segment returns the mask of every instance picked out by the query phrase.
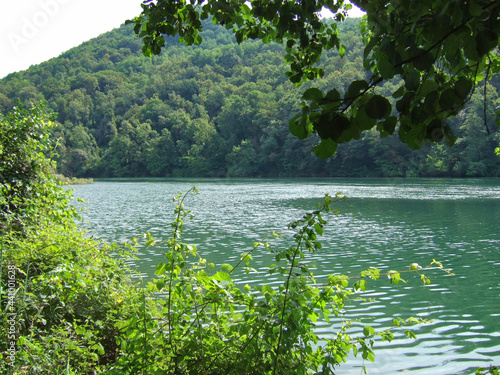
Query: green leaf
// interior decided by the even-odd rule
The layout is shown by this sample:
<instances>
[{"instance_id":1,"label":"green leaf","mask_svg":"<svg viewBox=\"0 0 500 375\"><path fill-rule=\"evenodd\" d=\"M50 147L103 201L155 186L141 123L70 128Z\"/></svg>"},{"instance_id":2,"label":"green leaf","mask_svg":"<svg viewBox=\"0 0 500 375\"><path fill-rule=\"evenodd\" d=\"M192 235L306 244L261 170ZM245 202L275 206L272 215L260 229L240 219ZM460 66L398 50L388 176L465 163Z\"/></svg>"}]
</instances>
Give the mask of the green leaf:
<instances>
[{"instance_id":1,"label":"green leaf","mask_svg":"<svg viewBox=\"0 0 500 375\"><path fill-rule=\"evenodd\" d=\"M365 107L366 114L370 117L376 119L381 119L389 115L392 108L390 102L384 97L380 95L373 95L368 102Z\"/></svg>"},{"instance_id":2,"label":"green leaf","mask_svg":"<svg viewBox=\"0 0 500 375\"><path fill-rule=\"evenodd\" d=\"M369 85L368 84L365 80L356 80L351 83L345 96L346 99L350 99L354 98L358 96L363 92L368 89Z\"/></svg>"},{"instance_id":3,"label":"green leaf","mask_svg":"<svg viewBox=\"0 0 500 375\"><path fill-rule=\"evenodd\" d=\"M408 338L417 339L417 337L415 333L409 330L405 330L404 332L405 334Z\"/></svg>"},{"instance_id":4,"label":"green leaf","mask_svg":"<svg viewBox=\"0 0 500 375\"><path fill-rule=\"evenodd\" d=\"M231 264L225 263L221 265L221 267L222 271L227 272L231 272L233 270L233 266Z\"/></svg>"},{"instance_id":5,"label":"green leaf","mask_svg":"<svg viewBox=\"0 0 500 375\"><path fill-rule=\"evenodd\" d=\"M155 272L156 275L158 276L162 275L165 271L166 267L166 264L162 262L160 262L157 266Z\"/></svg>"},{"instance_id":6,"label":"green leaf","mask_svg":"<svg viewBox=\"0 0 500 375\"><path fill-rule=\"evenodd\" d=\"M371 129L372 128L376 125L376 119L369 117L366 113L365 106L361 106L357 111L355 115L354 120L358 129L362 131Z\"/></svg>"},{"instance_id":7,"label":"green leaf","mask_svg":"<svg viewBox=\"0 0 500 375\"><path fill-rule=\"evenodd\" d=\"M443 139L444 135L444 134L441 121L437 119L433 119L427 127L427 139L431 141L436 143L441 141Z\"/></svg>"},{"instance_id":8,"label":"green leaf","mask_svg":"<svg viewBox=\"0 0 500 375\"><path fill-rule=\"evenodd\" d=\"M441 93L441 94L439 98L439 104L442 109L454 109L462 103L462 100L456 96L455 91L455 90L450 88L445 90Z\"/></svg>"},{"instance_id":9,"label":"green leaf","mask_svg":"<svg viewBox=\"0 0 500 375\"><path fill-rule=\"evenodd\" d=\"M316 223L314 228L315 228L316 233L320 235L324 234L323 233L323 227L320 223Z\"/></svg>"},{"instance_id":10,"label":"green leaf","mask_svg":"<svg viewBox=\"0 0 500 375\"><path fill-rule=\"evenodd\" d=\"M200 45L202 42L202 37L198 34L196 34L194 38L194 44L196 45Z\"/></svg>"},{"instance_id":11,"label":"green leaf","mask_svg":"<svg viewBox=\"0 0 500 375\"><path fill-rule=\"evenodd\" d=\"M432 92L437 91L439 87L435 80L429 80L431 79L424 81L420 89L420 92L421 96L426 96L428 93Z\"/></svg>"},{"instance_id":12,"label":"green leaf","mask_svg":"<svg viewBox=\"0 0 500 375\"><path fill-rule=\"evenodd\" d=\"M498 46L498 34L493 31L489 29L484 29L479 32L475 39L476 43L476 50L480 58L481 57L493 49Z\"/></svg>"},{"instance_id":13,"label":"green leaf","mask_svg":"<svg viewBox=\"0 0 500 375\"><path fill-rule=\"evenodd\" d=\"M344 56L346 51L346 47L345 46L341 44L338 49L339 51L339 53L342 59Z\"/></svg>"},{"instance_id":14,"label":"green leaf","mask_svg":"<svg viewBox=\"0 0 500 375\"><path fill-rule=\"evenodd\" d=\"M388 134L392 135L394 132L396 127L397 121L397 117L393 116L390 116L387 120L383 122L383 128Z\"/></svg>"},{"instance_id":15,"label":"green leaf","mask_svg":"<svg viewBox=\"0 0 500 375\"><path fill-rule=\"evenodd\" d=\"M275 295L276 293L276 292L271 286L267 285L263 285L262 287L262 291L264 294L268 294Z\"/></svg>"},{"instance_id":16,"label":"green leaf","mask_svg":"<svg viewBox=\"0 0 500 375\"><path fill-rule=\"evenodd\" d=\"M289 128L291 133L295 136L300 139L305 139L311 134L313 125L311 123L307 115L300 114L292 118L289 123Z\"/></svg>"},{"instance_id":17,"label":"green leaf","mask_svg":"<svg viewBox=\"0 0 500 375\"><path fill-rule=\"evenodd\" d=\"M425 95L423 109L428 112L431 113L435 111L438 103L439 93L438 91L434 91L430 92Z\"/></svg>"},{"instance_id":18,"label":"green leaf","mask_svg":"<svg viewBox=\"0 0 500 375\"><path fill-rule=\"evenodd\" d=\"M226 272L217 272L212 278L219 281L232 281L230 274Z\"/></svg>"},{"instance_id":19,"label":"green leaf","mask_svg":"<svg viewBox=\"0 0 500 375\"><path fill-rule=\"evenodd\" d=\"M407 90L412 91L416 91L418 88L420 84L420 72L416 70L412 70L405 79L405 86Z\"/></svg>"},{"instance_id":20,"label":"green leaf","mask_svg":"<svg viewBox=\"0 0 500 375\"><path fill-rule=\"evenodd\" d=\"M339 108L342 102L342 100L340 94L337 89L333 89L329 91L328 92L323 100L319 103L324 110L327 111L331 111L335 110Z\"/></svg>"},{"instance_id":21,"label":"green leaf","mask_svg":"<svg viewBox=\"0 0 500 375\"><path fill-rule=\"evenodd\" d=\"M339 92L337 89L333 89L329 91L328 91L325 98L326 99L329 101L339 101L341 97Z\"/></svg>"},{"instance_id":22,"label":"green leaf","mask_svg":"<svg viewBox=\"0 0 500 375\"><path fill-rule=\"evenodd\" d=\"M405 92L405 86L400 86L397 90L393 92L392 97L394 98L398 98L402 97Z\"/></svg>"},{"instance_id":23,"label":"green leaf","mask_svg":"<svg viewBox=\"0 0 500 375\"><path fill-rule=\"evenodd\" d=\"M476 17L480 16L483 10L481 5L474 1L470 1L468 9L470 14L474 17Z\"/></svg>"},{"instance_id":24,"label":"green leaf","mask_svg":"<svg viewBox=\"0 0 500 375\"><path fill-rule=\"evenodd\" d=\"M311 101L315 102L319 102L324 96L322 92L322 91L317 88L313 87L305 91L302 97L302 99Z\"/></svg>"},{"instance_id":25,"label":"green leaf","mask_svg":"<svg viewBox=\"0 0 500 375\"><path fill-rule=\"evenodd\" d=\"M165 286L165 279L163 278L159 279L156 282L157 289L160 290Z\"/></svg>"},{"instance_id":26,"label":"green leaf","mask_svg":"<svg viewBox=\"0 0 500 375\"><path fill-rule=\"evenodd\" d=\"M391 63L387 57L382 57L379 61L377 66L381 76L385 79L390 79L394 77L396 73L396 69L395 69L393 64Z\"/></svg>"},{"instance_id":27,"label":"green leaf","mask_svg":"<svg viewBox=\"0 0 500 375\"><path fill-rule=\"evenodd\" d=\"M342 115L338 115L337 113L333 112L327 112L319 117L318 121L314 124L314 128L318 134L322 139L330 138L336 141L338 141L344 131L350 127L350 122L348 118Z\"/></svg>"},{"instance_id":28,"label":"green leaf","mask_svg":"<svg viewBox=\"0 0 500 375\"><path fill-rule=\"evenodd\" d=\"M348 142L354 139L360 139L361 135L361 133L358 127L356 126L357 122L355 121L350 121L346 118L347 121L345 123L345 128L340 135L335 139L334 140L338 143Z\"/></svg>"},{"instance_id":29,"label":"green leaf","mask_svg":"<svg viewBox=\"0 0 500 375\"><path fill-rule=\"evenodd\" d=\"M325 159L330 157L335 154L337 147L337 143L331 139L329 138L327 139L322 139L320 143L313 148L313 151L315 155L322 159Z\"/></svg>"},{"instance_id":30,"label":"green leaf","mask_svg":"<svg viewBox=\"0 0 500 375\"><path fill-rule=\"evenodd\" d=\"M414 64L415 68L421 71L426 71L431 68L434 62L434 58L431 53L428 52L423 50L419 50L419 54L415 57L413 61L413 66Z\"/></svg>"},{"instance_id":31,"label":"green leaf","mask_svg":"<svg viewBox=\"0 0 500 375\"><path fill-rule=\"evenodd\" d=\"M473 85L471 81L464 77L460 77L456 82L454 86L454 92L457 97L463 100L465 100L469 94L472 89Z\"/></svg>"},{"instance_id":32,"label":"green leaf","mask_svg":"<svg viewBox=\"0 0 500 375\"><path fill-rule=\"evenodd\" d=\"M370 326L365 326L363 329L363 334L367 337L372 336L376 334L376 332L374 328Z\"/></svg>"}]
</instances>

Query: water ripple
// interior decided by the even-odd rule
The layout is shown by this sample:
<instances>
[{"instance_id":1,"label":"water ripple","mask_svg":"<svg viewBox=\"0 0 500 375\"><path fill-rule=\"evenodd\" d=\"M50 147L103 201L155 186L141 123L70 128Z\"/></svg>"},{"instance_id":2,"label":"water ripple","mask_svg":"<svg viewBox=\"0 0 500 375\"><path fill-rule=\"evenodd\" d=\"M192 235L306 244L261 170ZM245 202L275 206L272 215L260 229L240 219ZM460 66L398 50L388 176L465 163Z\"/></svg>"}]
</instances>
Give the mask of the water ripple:
<instances>
[{"instance_id":1,"label":"water ripple","mask_svg":"<svg viewBox=\"0 0 500 375\"><path fill-rule=\"evenodd\" d=\"M127 239L148 231L160 238L165 238L171 230L169 223L173 218L171 197L196 185L201 191L200 195L189 197L185 205L195 213L194 221L185 224L185 240L198 246L199 252L210 261L218 264L237 261L241 253L251 250L253 242L263 240L273 231L289 234L285 224L301 217L304 211L310 211L325 194L341 191L349 196L348 205L338 205L341 214L327 218L330 222L322 237L323 249L310 255L307 261L321 283L331 274L359 275L362 270L374 266L385 272L394 269L405 270L411 262L426 266L435 258L453 270L454 278L439 271L426 272L432 283L422 287L419 275L401 274L408 284L390 285L384 276L380 282L369 282L367 292L354 295L346 307L347 318L358 319L349 331L353 334L362 334L363 324L370 324L378 329L390 328L393 317L421 317L431 322L413 327L419 339L410 341L402 332L406 327L393 329L397 339L391 342L375 341L376 362L368 363L359 358L351 358L341 369L342 374L359 374L364 364L370 374L391 374L404 371L420 374L471 374L476 367L500 363L500 267L499 256L500 188L497 180L398 179L348 180L229 180L149 179L99 181L92 185L76 186L75 195L88 201L88 210L83 214L90 233L110 241ZM234 276L238 283L279 285L283 278L267 274L267 266L274 261L274 255L258 248L253 254L254 273L235 272ZM141 249L138 262L127 262L138 269L141 276L151 275L162 256L156 251ZM326 338L333 337L341 322L332 318L334 323L318 322L318 333ZM278 248L291 245L290 237L276 242Z\"/></svg>"}]
</instances>

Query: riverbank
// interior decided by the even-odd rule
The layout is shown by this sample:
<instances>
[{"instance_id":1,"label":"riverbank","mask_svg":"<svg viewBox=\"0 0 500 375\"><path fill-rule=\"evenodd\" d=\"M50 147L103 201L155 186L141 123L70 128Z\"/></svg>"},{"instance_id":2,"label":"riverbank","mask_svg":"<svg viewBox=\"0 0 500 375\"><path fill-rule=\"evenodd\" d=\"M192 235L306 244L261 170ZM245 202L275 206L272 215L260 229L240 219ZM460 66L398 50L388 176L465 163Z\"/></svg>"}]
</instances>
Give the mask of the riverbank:
<instances>
[{"instance_id":1,"label":"riverbank","mask_svg":"<svg viewBox=\"0 0 500 375\"><path fill-rule=\"evenodd\" d=\"M70 178L60 174L55 174L55 177L58 183L63 184L76 185L80 185L91 184L94 182L92 178L78 178L74 177Z\"/></svg>"}]
</instances>

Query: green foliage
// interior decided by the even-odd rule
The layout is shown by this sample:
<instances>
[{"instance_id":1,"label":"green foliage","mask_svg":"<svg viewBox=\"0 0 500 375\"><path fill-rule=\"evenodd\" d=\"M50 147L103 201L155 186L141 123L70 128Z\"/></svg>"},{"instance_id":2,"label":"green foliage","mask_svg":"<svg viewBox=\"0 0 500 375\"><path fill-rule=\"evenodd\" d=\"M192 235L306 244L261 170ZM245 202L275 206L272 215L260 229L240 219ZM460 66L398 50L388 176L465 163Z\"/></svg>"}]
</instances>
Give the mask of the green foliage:
<instances>
[{"instance_id":1,"label":"green foliage","mask_svg":"<svg viewBox=\"0 0 500 375\"><path fill-rule=\"evenodd\" d=\"M403 84L399 78L380 83L367 110L355 112L359 131L338 132L329 126L330 116L318 117L319 134L335 137L323 142L299 109L300 103L324 97L324 108L335 108L347 93L352 97L366 89L366 73L362 65L363 43L359 34L360 20L349 18L336 26L347 52L342 59L336 50L324 50L319 66L326 73L313 89L310 82L299 89L286 79L286 46L249 40L237 45L230 31L207 20L202 22L203 44L186 48L167 36L164 52L147 60L141 53L141 40L135 37L132 25L121 27L72 50L57 58L0 80L0 90L12 104L26 86L37 93L24 98L27 107L34 97L47 100L46 110L58 113L53 122L51 139L55 148L58 172L68 177L199 176L252 176L265 177L298 176L336 176L351 177L384 176L499 176L500 162L491 151L500 141L497 127L490 127L489 137L484 123L493 124L495 117L494 108L498 106L498 81L493 77L486 91L479 85L460 115L447 122L456 139L454 148L425 146L416 152L399 141L397 118L393 115L387 120L372 118L388 104L380 97L388 98L393 108L397 102L391 95ZM313 149L327 157L336 146L335 156L323 160L314 156ZM347 116L336 118L341 127L347 126ZM356 142L347 142L348 136L359 138ZM433 168L434 158L440 166Z\"/></svg>"},{"instance_id":2,"label":"green foliage","mask_svg":"<svg viewBox=\"0 0 500 375\"><path fill-rule=\"evenodd\" d=\"M78 374L94 373L115 360L118 353L116 344L114 322L129 317L129 308L139 296L123 263L111 257L111 253L120 251L118 247L105 245L89 238L75 225L76 209L69 205L71 193L62 188L51 173L55 165L45 154L52 150L48 138L51 123L40 105L28 110L17 107L1 119L0 134L1 201L0 262L1 291L0 312L0 352L11 354L12 358L0 362L1 373Z\"/></svg>"},{"instance_id":3,"label":"green foliage","mask_svg":"<svg viewBox=\"0 0 500 375\"><path fill-rule=\"evenodd\" d=\"M485 374L498 375L499 373L499 367L491 365L489 368L483 368L481 367L476 370L475 374L478 375L487 375Z\"/></svg>"},{"instance_id":4,"label":"green foliage","mask_svg":"<svg viewBox=\"0 0 500 375\"><path fill-rule=\"evenodd\" d=\"M3 286L12 281L16 286L13 308L15 313L17 349L13 368L2 361L2 371L16 370L8 373L32 373L47 374L66 373L67 369L76 374L93 373L116 359L118 352L114 323L129 316L129 310L140 296L121 262L110 257L111 252L117 249L86 238L77 228L68 225L63 228L49 225L43 230L37 230L37 236L19 239L9 239L3 236L2 247L3 258L1 271ZM1 350L5 354L12 334L8 329L7 319L12 311L7 308L7 289L2 289L1 331L2 343ZM16 279L7 276L14 270Z\"/></svg>"},{"instance_id":5,"label":"green foliage","mask_svg":"<svg viewBox=\"0 0 500 375\"><path fill-rule=\"evenodd\" d=\"M43 228L49 215L53 223L65 224L76 212L67 209L69 198L65 193L56 188L56 182L51 174L55 166L45 155L51 153L52 149L48 131L52 125L50 117L46 115L42 105L38 105L29 110L15 106L6 116L0 117L0 230L4 231L27 235L29 230L35 227Z\"/></svg>"},{"instance_id":6,"label":"green foliage","mask_svg":"<svg viewBox=\"0 0 500 375\"><path fill-rule=\"evenodd\" d=\"M57 181L61 184L78 185L86 184L90 184L93 183L93 179L77 178L76 177L70 178L64 176L59 174L55 174L55 177Z\"/></svg>"},{"instance_id":7,"label":"green foliage","mask_svg":"<svg viewBox=\"0 0 500 375\"><path fill-rule=\"evenodd\" d=\"M500 9L498 2L493 0L480 0L467 2L465 7L459 0L450 0L433 3L413 1L410 7L407 0L393 0L389 2L365 1L355 1L366 13L360 31L364 42L363 65L368 73L360 79L353 80L343 96L334 87L325 93L317 88L309 88L303 95L302 114L291 119L291 132L300 138L304 138L314 132L321 138L321 143L312 150L321 158L331 157L337 151L337 144L360 138L361 133L376 127L382 136L394 133L399 123L399 139L414 149L421 148L427 142L437 143L443 140L449 147L455 143L455 136L445 120L458 114L469 100L479 82L486 82L495 74L500 73L500 60L497 49L500 27L497 16ZM347 51L340 41L336 23L321 21L319 13L325 8L332 12L337 22L345 20L345 12L350 6L341 1L335 2L306 0L295 2L253 1L232 0L221 6L218 1L161 0L143 4L142 14L133 20L135 33L144 39L144 55L158 54L165 45L165 36L179 36L179 40L188 45L201 44L202 20L211 17L214 22L232 30L238 43L248 39L259 39L266 43L273 41L286 44L285 62L291 67L286 74L290 81L297 85L325 75L325 69L317 66L324 51L336 48L341 58ZM389 95L379 95L377 87L397 77L399 82ZM387 100L390 96L397 100L394 104Z\"/></svg>"}]
</instances>

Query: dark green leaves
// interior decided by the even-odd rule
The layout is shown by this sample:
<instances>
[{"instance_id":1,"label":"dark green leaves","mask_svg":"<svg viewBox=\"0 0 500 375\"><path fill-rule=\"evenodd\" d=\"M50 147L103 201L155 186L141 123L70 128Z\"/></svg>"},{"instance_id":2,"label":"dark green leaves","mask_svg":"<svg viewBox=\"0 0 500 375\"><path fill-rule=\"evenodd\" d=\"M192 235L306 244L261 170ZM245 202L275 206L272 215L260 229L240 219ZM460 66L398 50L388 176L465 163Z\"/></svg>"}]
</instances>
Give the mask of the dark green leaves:
<instances>
[{"instance_id":1,"label":"dark green leaves","mask_svg":"<svg viewBox=\"0 0 500 375\"><path fill-rule=\"evenodd\" d=\"M308 116L304 115L299 115L292 118L289 123L290 132L295 136L300 139L304 139L308 137L312 133L313 129L313 125L309 120Z\"/></svg>"},{"instance_id":2,"label":"dark green leaves","mask_svg":"<svg viewBox=\"0 0 500 375\"><path fill-rule=\"evenodd\" d=\"M337 144L361 138L361 132L372 128L378 121L388 117L393 107L386 98L380 95L371 95L367 97L367 93L370 89L370 84L364 80L356 80L351 83L343 99L337 89L331 89L326 95L320 90L314 87L305 91L302 98L311 102L309 106L303 104L303 114L294 117L290 123L291 133L302 139L315 131L323 141L313 149L315 154L322 158L330 157L336 150ZM385 136L394 133L397 118L393 117L379 127Z\"/></svg>"},{"instance_id":3,"label":"dark green leaves","mask_svg":"<svg viewBox=\"0 0 500 375\"><path fill-rule=\"evenodd\" d=\"M337 143L359 138L362 132L376 125L383 136L394 133L399 119L401 139L414 147L421 147L426 139L432 141L442 136L430 136L425 127L431 123L442 123L448 118L457 114L468 100L475 84L500 72L499 58L490 53L498 46L500 28L498 24L498 8L488 1L472 1L463 7L451 0L437 2L432 6L425 2L415 2L409 10L406 0L393 0L388 7L378 2L367 2L364 6L367 16L361 28L365 44L363 64L367 71L365 79L353 78L343 96L333 87L326 95L317 88L310 88L304 92L302 99L310 102L309 106L303 106L303 113L290 121L290 131L302 140L315 131L322 139L331 139ZM163 45L162 34L179 35L181 41L187 44L200 44L201 20L211 16L214 22L234 31L238 43L254 38L269 42L286 43L286 61L291 69L285 74L291 82L298 86L303 82L322 77L325 70L317 66L324 50L336 48L342 57L347 50L341 43L335 23L324 23L318 16L324 6L336 13L341 10L338 5L327 1L304 0L295 2L254 1L249 5L243 1L233 0L227 3L210 0L203 2L195 1L190 4L183 1L160 0L143 4L143 14L134 19L135 29L145 40L144 54L149 55L159 53ZM397 99L396 106L399 118L390 117L393 104L374 88L393 78L403 78L404 82L392 95ZM339 12L334 18L340 22L345 16Z\"/></svg>"},{"instance_id":4,"label":"dark green leaves","mask_svg":"<svg viewBox=\"0 0 500 375\"><path fill-rule=\"evenodd\" d=\"M365 110L367 115L372 118L377 119L381 119L387 117L390 113L392 107L390 103L386 98L379 95L374 95L370 99L366 105Z\"/></svg>"},{"instance_id":5,"label":"dark green leaves","mask_svg":"<svg viewBox=\"0 0 500 375\"><path fill-rule=\"evenodd\" d=\"M456 82L454 86L454 93L459 99L464 100L467 98L473 86L473 83L465 77L460 77Z\"/></svg>"},{"instance_id":6,"label":"dark green leaves","mask_svg":"<svg viewBox=\"0 0 500 375\"><path fill-rule=\"evenodd\" d=\"M405 86L407 90L412 91L416 91L420 85L420 81L421 75L420 77L420 72L416 70L412 70L408 75L405 80Z\"/></svg>"},{"instance_id":7,"label":"dark green leaves","mask_svg":"<svg viewBox=\"0 0 500 375\"><path fill-rule=\"evenodd\" d=\"M394 66L389 60L389 59L385 57L381 59L380 60L378 64L378 69L381 76L385 79L390 79L394 77L396 73L396 70Z\"/></svg>"},{"instance_id":8,"label":"dark green leaves","mask_svg":"<svg viewBox=\"0 0 500 375\"><path fill-rule=\"evenodd\" d=\"M475 39L477 52L480 57L484 55L496 47L498 47L498 29L496 33L489 29L484 29L479 32Z\"/></svg>"},{"instance_id":9,"label":"dark green leaves","mask_svg":"<svg viewBox=\"0 0 500 375\"><path fill-rule=\"evenodd\" d=\"M305 91L302 97L302 99L311 101L318 102L322 99L323 99L323 95L322 91L318 89L313 87Z\"/></svg>"},{"instance_id":10,"label":"dark green leaves","mask_svg":"<svg viewBox=\"0 0 500 375\"><path fill-rule=\"evenodd\" d=\"M413 66L420 71L425 71L430 69L433 64L434 64L435 60L434 56L429 52L424 50L419 50L417 54L414 58L413 61Z\"/></svg>"},{"instance_id":11,"label":"dark green leaves","mask_svg":"<svg viewBox=\"0 0 500 375\"><path fill-rule=\"evenodd\" d=\"M364 80L357 80L352 82L348 89L346 95L345 93L345 98L347 102L348 106L354 100L364 93L369 87L368 83Z\"/></svg>"},{"instance_id":12,"label":"dark green leaves","mask_svg":"<svg viewBox=\"0 0 500 375\"><path fill-rule=\"evenodd\" d=\"M454 111L459 108L462 102L462 99L457 96L455 90L451 88L445 90L440 94L439 99L439 106L444 110L452 110Z\"/></svg>"},{"instance_id":13,"label":"dark green leaves","mask_svg":"<svg viewBox=\"0 0 500 375\"><path fill-rule=\"evenodd\" d=\"M320 116L318 120L314 125L315 130L322 139L330 138L334 140L338 140L344 131L348 129L350 125L350 119L343 115L339 115L334 112L327 112Z\"/></svg>"}]
</instances>

